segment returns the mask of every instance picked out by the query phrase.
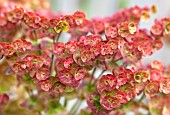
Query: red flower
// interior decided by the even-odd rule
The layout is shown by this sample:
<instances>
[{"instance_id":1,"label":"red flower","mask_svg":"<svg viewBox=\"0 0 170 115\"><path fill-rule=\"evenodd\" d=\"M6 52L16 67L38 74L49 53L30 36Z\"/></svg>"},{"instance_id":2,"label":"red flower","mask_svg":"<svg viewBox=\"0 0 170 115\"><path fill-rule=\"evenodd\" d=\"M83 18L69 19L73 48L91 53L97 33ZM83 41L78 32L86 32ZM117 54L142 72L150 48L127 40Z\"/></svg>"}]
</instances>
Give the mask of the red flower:
<instances>
[{"instance_id":1,"label":"red flower","mask_svg":"<svg viewBox=\"0 0 170 115\"><path fill-rule=\"evenodd\" d=\"M41 68L43 64L43 59L42 61L41 57L33 55L27 55L24 59L26 62L27 60L27 67L32 68L36 68L37 69Z\"/></svg>"},{"instance_id":2,"label":"red flower","mask_svg":"<svg viewBox=\"0 0 170 115\"><path fill-rule=\"evenodd\" d=\"M23 8L19 7L15 7L14 11L13 9L14 14L17 19L22 19L24 15L24 13L25 13Z\"/></svg>"},{"instance_id":3,"label":"red flower","mask_svg":"<svg viewBox=\"0 0 170 115\"><path fill-rule=\"evenodd\" d=\"M104 24L102 20L99 20L95 19L97 20L92 20L91 24L92 22L92 27L90 31L94 34L99 34L103 33L104 29Z\"/></svg>"},{"instance_id":4,"label":"red flower","mask_svg":"<svg viewBox=\"0 0 170 115\"><path fill-rule=\"evenodd\" d=\"M130 35L128 27L128 23L126 22L121 22L123 23L119 23L117 26L118 30L118 34L122 37L128 37Z\"/></svg>"},{"instance_id":5,"label":"red flower","mask_svg":"<svg viewBox=\"0 0 170 115\"><path fill-rule=\"evenodd\" d=\"M20 63L14 63L12 67L12 70L16 73L23 71L22 70Z\"/></svg>"},{"instance_id":6,"label":"red flower","mask_svg":"<svg viewBox=\"0 0 170 115\"><path fill-rule=\"evenodd\" d=\"M25 52L26 50L30 50L32 46L31 42L29 42L23 39L16 39L18 40L14 40L12 43L13 48L14 47L16 51L21 52Z\"/></svg>"},{"instance_id":7,"label":"red flower","mask_svg":"<svg viewBox=\"0 0 170 115\"><path fill-rule=\"evenodd\" d=\"M69 85L73 83L74 82L74 78L72 74L71 74L69 70L65 69L63 70L58 72L58 77L61 83L66 84L64 85Z\"/></svg>"},{"instance_id":8,"label":"red flower","mask_svg":"<svg viewBox=\"0 0 170 115\"><path fill-rule=\"evenodd\" d=\"M106 28L105 33L107 39L112 38L112 39L116 37L117 37L118 34L117 29L116 27L112 27L110 26Z\"/></svg>"},{"instance_id":9,"label":"red flower","mask_svg":"<svg viewBox=\"0 0 170 115\"><path fill-rule=\"evenodd\" d=\"M72 58L68 58L64 60L64 67L67 68L68 68L73 64L74 60Z\"/></svg>"},{"instance_id":10,"label":"red flower","mask_svg":"<svg viewBox=\"0 0 170 115\"><path fill-rule=\"evenodd\" d=\"M170 79L166 78L165 77L162 81L161 79L159 91L165 93L165 94L169 94L170 92Z\"/></svg>"},{"instance_id":11,"label":"red flower","mask_svg":"<svg viewBox=\"0 0 170 115\"><path fill-rule=\"evenodd\" d=\"M44 54L41 55L41 58L43 62L43 65L45 65L49 67L51 63L52 60L50 56L49 55L44 53Z\"/></svg>"},{"instance_id":12,"label":"red flower","mask_svg":"<svg viewBox=\"0 0 170 115\"><path fill-rule=\"evenodd\" d=\"M154 68L160 70L162 73L165 69L165 65L161 62L157 60L153 60L151 63L151 68Z\"/></svg>"},{"instance_id":13,"label":"red flower","mask_svg":"<svg viewBox=\"0 0 170 115\"><path fill-rule=\"evenodd\" d=\"M56 93L63 93L66 88L66 86L60 82L55 82L51 90L52 91Z\"/></svg>"},{"instance_id":14,"label":"red flower","mask_svg":"<svg viewBox=\"0 0 170 115\"><path fill-rule=\"evenodd\" d=\"M75 71L74 76L75 80L80 80L84 78L87 72L88 71L84 68L77 68Z\"/></svg>"},{"instance_id":15,"label":"red flower","mask_svg":"<svg viewBox=\"0 0 170 115\"><path fill-rule=\"evenodd\" d=\"M157 69L151 69L150 74L150 80L153 81L160 81L163 77L163 76L161 72L162 71L160 71Z\"/></svg>"},{"instance_id":16,"label":"red flower","mask_svg":"<svg viewBox=\"0 0 170 115\"><path fill-rule=\"evenodd\" d=\"M156 22L151 28L151 32L153 35L157 35L157 36L162 34L163 32L163 28L161 23L157 21Z\"/></svg>"},{"instance_id":17,"label":"red flower","mask_svg":"<svg viewBox=\"0 0 170 115\"><path fill-rule=\"evenodd\" d=\"M50 77L50 73L49 69L45 68L41 67L43 68L38 69L36 72L36 77L39 81L44 80L45 80Z\"/></svg>"},{"instance_id":18,"label":"red flower","mask_svg":"<svg viewBox=\"0 0 170 115\"><path fill-rule=\"evenodd\" d=\"M101 106L107 110L112 110L114 108L118 108L120 106L120 102L118 98L110 96L111 95L106 95L108 96L105 96L101 98L100 97L100 102Z\"/></svg>"},{"instance_id":19,"label":"red flower","mask_svg":"<svg viewBox=\"0 0 170 115\"><path fill-rule=\"evenodd\" d=\"M99 52L103 55L109 54L113 54L114 50L112 50L112 48L110 44L105 44L101 46L101 52Z\"/></svg>"},{"instance_id":20,"label":"red flower","mask_svg":"<svg viewBox=\"0 0 170 115\"><path fill-rule=\"evenodd\" d=\"M115 76L111 74L106 74L108 75L103 75L99 80L97 84L97 89L100 94L104 91L107 90L105 91L110 91L116 88L117 83L117 79L116 76Z\"/></svg>"},{"instance_id":21,"label":"red flower","mask_svg":"<svg viewBox=\"0 0 170 115\"><path fill-rule=\"evenodd\" d=\"M52 85L52 84L49 80L45 80L43 81L39 81L38 84L41 89L45 91L49 91L51 89Z\"/></svg>"},{"instance_id":22,"label":"red flower","mask_svg":"<svg viewBox=\"0 0 170 115\"><path fill-rule=\"evenodd\" d=\"M59 54L63 53L65 49L65 44L61 42L58 42L53 45L53 50L54 54L58 55Z\"/></svg>"},{"instance_id":23,"label":"red flower","mask_svg":"<svg viewBox=\"0 0 170 115\"><path fill-rule=\"evenodd\" d=\"M73 54L76 50L78 46L78 41L77 40L73 40L68 42L65 44L65 47Z\"/></svg>"},{"instance_id":24,"label":"red flower","mask_svg":"<svg viewBox=\"0 0 170 115\"><path fill-rule=\"evenodd\" d=\"M97 44L102 41L102 40L101 36L95 35L91 35L87 36L84 40L84 45L88 45L93 46Z\"/></svg>"},{"instance_id":25,"label":"red flower","mask_svg":"<svg viewBox=\"0 0 170 115\"><path fill-rule=\"evenodd\" d=\"M83 62L87 62L90 61L95 58L94 53L89 50L85 50L81 52L80 57Z\"/></svg>"},{"instance_id":26,"label":"red flower","mask_svg":"<svg viewBox=\"0 0 170 115\"><path fill-rule=\"evenodd\" d=\"M159 91L160 83L157 81L153 81L149 83L145 86L146 95L147 94L150 96L154 96L159 93Z\"/></svg>"},{"instance_id":27,"label":"red flower","mask_svg":"<svg viewBox=\"0 0 170 115\"><path fill-rule=\"evenodd\" d=\"M126 98L128 101L133 98L137 95L136 93L136 89L135 88L137 87L129 83L127 83L123 85L118 89L122 92L123 92L125 97L123 98Z\"/></svg>"},{"instance_id":28,"label":"red flower","mask_svg":"<svg viewBox=\"0 0 170 115\"><path fill-rule=\"evenodd\" d=\"M9 56L13 55L15 51L13 46L11 45L5 45L1 50L2 54L5 56Z\"/></svg>"},{"instance_id":29,"label":"red flower","mask_svg":"<svg viewBox=\"0 0 170 115\"><path fill-rule=\"evenodd\" d=\"M78 11L73 14L73 15L75 19L76 24L79 25L83 24L85 19L85 15L84 12Z\"/></svg>"}]
</instances>

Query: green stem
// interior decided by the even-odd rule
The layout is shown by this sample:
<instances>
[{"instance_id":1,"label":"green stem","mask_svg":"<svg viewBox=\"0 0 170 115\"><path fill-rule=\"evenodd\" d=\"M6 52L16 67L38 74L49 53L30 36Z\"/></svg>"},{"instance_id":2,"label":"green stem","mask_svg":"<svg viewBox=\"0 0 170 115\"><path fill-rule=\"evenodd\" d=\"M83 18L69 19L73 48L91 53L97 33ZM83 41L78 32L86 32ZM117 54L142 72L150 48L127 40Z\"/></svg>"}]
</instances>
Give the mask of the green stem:
<instances>
[{"instance_id":1,"label":"green stem","mask_svg":"<svg viewBox=\"0 0 170 115\"><path fill-rule=\"evenodd\" d=\"M53 72L52 68L53 69L54 57L53 53L51 57L52 59L52 61L50 65L50 70L52 76L52 70Z\"/></svg>"},{"instance_id":2,"label":"green stem","mask_svg":"<svg viewBox=\"0 0 170 115\"><path fill-rule=\"evenodd\" d=\"M81 100L80 100L76 107L71 114L72 115L76 115L77 112L82 102Z\"/></svg>"},{"instance_id":3,"label":"green stem","mask_svg":"<svg viewBox=\"0 0 170 115\"><path fill-rule=\"evenodd\" d=\"M92 75L92 79L94 76L94 74L96 70L96 66L93 70Z\"/></svg>"},{"instance_id":4,"label":"green stem","mask_svg":"<svg viewBox=\"0 0 170 115\"><path fill-rule=\"evenodd\" d=\"M144 92L141 97L138 101L139 103L143 101L142 100L146 97L145 96Z\"/></svg>"},{"instance_id":5,"label":"green stem","mask_svg":"<svg viewBox=\"0 0 170 115\"><path fill-rule=\"evenodd\" d=\"M54 61L54 54L52 54L51 58L52 60L50 66L50 70L52 76L53 71ZM58 42L59 38L60 38L61 32L60 32L57 37L57 38L56 40L54 36L53 40L53 44L56 44L54 43Z\"/></svg>"},{"instance_id":6,"label":"green stem","mask_svg":"<svg viewBox=\"0 0 170 115\"><path fill-rule=\"evenodd\" d=\"M123 59L123 57L121 57L115 60L113 61L116 62Z\"/></svg>"},{"instance_id":7,"label":"green stem","mask_svg":"<svg viewBox=\"0 0 170 115\"><path fill-rule=\"evenodd\" d=\"M58 34L56 41L54 38L55 42L54 40L55 43L58 42L62 32L61 30Z\"/></svg>"},{"instance_id":8,"label":"green stem","mask_svg":"<svg viewBox=\"0 0 170 115\"><path fill-rule=\"evenodd\" d=\"M82 100L77 99L76 103L74 104L70 111L70 114L68 115L75 115L79 108L82 102Z\"/></svg>"},{"instance_id":9,"label":"green stem","mask_svg":"<svg viewBox=\"0 0 170 115\"><path fill-rule=\"evenodd\" d=\"M96 67L95 67L92 72L91 77L89 83L91 84L92 81L96 70Z\"/></svg>"},{"instance_id":10,"label":"green stem","mask_svg":"<svg viewBox=\"0 0 170 115\"><path fill-rule=\"evenodd\" d=\"M68 104L67 98L65 98L64 105L64 107L67 107L67 102Z\"/></svg>"},{"instance_id":11,"label":"green stem","mask_svg":"<svg viewBox=\"0 0 170 115\"><path fill-rule=\"evenodd\" d=\"M75 111L74 110L78 104L80 100L78 98L75 103L70 110L69 114L70 113L69 115L73 115L71 114Z\"/></svg>"},{"instance_id":12,"label":"green stem","mask_svg":"<svg viewBox=\"0 0 170 115\"><path fill-rule=\"evenodd\" d=\"M38 39L35 29L33 32L33 36L35 39L36 45L37 43L39 48L38 52L38 55L41 55L41 48L40 44L38 44Z\"/></svg>"},{"instance_id":13,"label":"green stem","mask_svg":"<svg viewBox=\"0 0 170 115\"><path fill-rule=\"evenodd\" d=\"M102 70L102 71L98 77L98 79L97 77L93 83L93 84L97 84L96 83L98 80L103 74L106 70Z\"/></svg>"}]
</instances>

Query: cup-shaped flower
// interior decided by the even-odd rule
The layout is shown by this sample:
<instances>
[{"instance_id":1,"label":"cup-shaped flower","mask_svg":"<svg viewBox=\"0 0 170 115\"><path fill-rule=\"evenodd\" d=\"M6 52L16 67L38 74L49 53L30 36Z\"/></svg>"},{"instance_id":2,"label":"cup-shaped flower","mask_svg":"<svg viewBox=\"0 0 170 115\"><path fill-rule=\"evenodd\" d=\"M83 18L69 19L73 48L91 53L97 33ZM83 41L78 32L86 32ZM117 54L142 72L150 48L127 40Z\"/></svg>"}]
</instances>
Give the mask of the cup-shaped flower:
<instances>
[{"instance_id":1,"label":"cup-shaped flower","mask_svg":"<svg viewBox=\"0 0 170 115\"><path fill-rule=\"evenodd\" d=\"M141 17L140 17L142 21L147 21L150 17L149 11L147 10L143 10L141 13Z\"/></svg>"},{"instance_id":2,"label":"cup-shaped flower","mask_svg":"<svg viewBox=\"0 0 170 115\"><path fill-rule=\"evenodd\" d=\"M73 14L73 15L75 19L76 24L79 25L83 24L85 19L85 13L80 11L78 11Z\"/></svg>"},{"instance_id":3,"label":"cup-shaped flower","mask_svg":"<svg viewBox=\"0 0 170 115\"><path fill-rule=\"evenodd\" d=\"M169 78L165 78L161 80L160 85L159 91L165 93L165 94L169 94L170 92L170 79Z\"/></svg>"},{"instance_id":4,"label":"cup-shaped flower","mask_svg":"<svg viewBox=\"0 0 170 115\"><path fill-rule=\"evenodd\" d=\"M13 55L15 51L13 46L11 45L5 45L1 50L2 54L5 56L12 56Z\"/></svg>"},{"instance_id":5,"label":"cup-shaped flower","mask_svg":"<svg viewBox=\"0 0 170 115\"><path fill-rule=\"evenodd\" d=\"M112 50L117 50L118 48L118 41L116 40L108 40L107 44L109 44Z\"/></svg>"},{"instance_id":6,"label":"cup-shaped flower","mask_svg":"<svg viewBox=\"0 0 170 115\"><path fill-rule=\"evenodd\" d=\"M101 47L101 52L100 52L102 55L113 54L114 50L112 50L112 48L110 44L103 44Z\"/></svg>"},{"instance_id":7,"label":"cup-shaped flower","mask_svg":"<svg viewBox=\"0 0 170 115\"><path fill-rule=\"evenodd\" d=\"M78 46L78 41L77 40L73 40L68 42L65 44L65 47L72 53L74 53L76 50Z\"/></svg>"},{"instance_id":8,"label":"cup-shaped flower","mask_svg":"<svg viewBox=\"0 0 170 115\"><path fill-rule=\"evenodd\" d=\"M87 62L95 58L95 57L94 53L89 50L85 50L81 52L80 57L83 62Z\"/></svg>"},{"instance_id":9,"label":"cup-shaped flower","mask_svg":"<svg viewBox=\"0 0 170 115\"><path fill-rule=\"evenodd\" d=\"M137 30L137 24L133 23L135 22L130 22L128 25L128 29L130 33L131 34L135 34L135 33Z\"/></svg>"},{"instance_id":10,"label":"cup-shaped flower","mask_svg":"<svg viewBox=\"0 0 170 115\"><path fill-rule=\"evenodd\" d=\"M12 47L13 46L15 50L20 50L23 46L23 41L20 39L16 39L18 40L14 40L12 43Z\"/></svg>"},{"instance_id":11,"label":"cup-shaped flower","mask_svg":"<svg viewBox=\"0 0 170 115\"><path fill-rule=\"evenodd\" d=\"M6 59L9 65L11 66L19 60L19 58L17 54L18 53L15 53L11 56L7 56Z\"/></svg>"},{"instance_id":12,"label":"cup-shaped flower","mask_svg":"<svg viewBox=\"0 0 170 115\"><path fill-rule=\"evenodd\" d=\"M101 106L107 110L113 110L111 109L116 108L120 106L120 102L118 98L110 96L111 95L106 95L108 96L105 96L101 98L100 97L100 102Z\"/></svg>"},{"instance_id":13,"label":"cup-shaped flower","mask_svg":"<svg viewBox=\"0 0 170 115\"><path fill-rule=\"evenodd\" d=\"M143 70L140 70L136 72L134 76L134 80L139 83L141 82L145 82L150 79L150 76L148 72Z\"/></svg>"},{"instance_id":14,"label":"cup-shaped flower","mask_svg":"<svg viewBox=\"0 0 170 115\"><path fill-rule=\"evenodd\" d=\"M20 63L14 63L12 66L12 70L16 73L23 71L22 70Z\"/></svg>"},{"instance_id":15,"label":"cup-shaped flower","mask_svg":"<svg viewBox=\"0 0 170 115\"><path fill-rule=\"evenodd\" d=\"M80 80L84 78L87 72L88 71L84 68L77 68L74 73L74 76L75 80Z\"/></svg>"},{"instance_id":16,"label":"cup-shaped flower","mask_svg":"<svg viewBox=\"0 0 170 115\"><path fill-rule=\"evenodd\" d=\"M94 34L100 34L104 32L105 26L103 21L101 20L96 19L97 20L93 19L95 20L92 20L91 25L92 23L92 27L90 31Z\"/></svg>"},{"instance_id":17,"label":"cup-shaped flower","mask_svg":"<svg viewBox=\"0 0 170 115\"><path fill-rule=\"evenodd\" d=\"M50 91L50 94L54 96L58 96L64 92L66 88L66 85L65 85L58 81L59 82L55 82Z\"/></svg>"},{"instance_id":18,"label":"cup-shaped flower","mask_svg":"<svg viewBox=\"0 0 170 115\"><path fill-rule=\"evenodd\" d=\"M101 36L97 35L91 35L87 36L84 40L84 45L88 45L93 46L102 41L102 40Z\"/></svg>"},{"instance_id":19,"label":"cup-shaped flower","mask_svg":"<svg viewBox=\"0 0 170 115\"><path fill-rule=\"evenodd\" d=\"M125 94L127 100L129 100L135 97L136 95L135 86L131 85L133 84L127 83L123 85L118 89Z\"/></svg>"},{"instance_id":20,"label":"cup-shaped flower","mask_svg":"<svg viewBox=\"0 0 170 115\"><path fill-rule=\"evenodd\" d=\"M41 68L36 71L36 77L39 81L44 80L45 80L50 77L50 70L46 68L42 68L44 67Z\"/></svg>"},{"instance_id":21,"label":"cup-shaped flower","mask_svg":"<svg viewBox=\"0 0 170 115\"><path fill-rule=\"evenodd\" d=\"M115 76L111 74L106 74L108 75L104 75L98 80L97 85L97 89L100 94L104 91L107 90L105 91L110 91L116 88L117 83L117 79L116 76Z\"/></svg>"},{"instance_id":22,"label":"cup-shaped flower","mask_svg":"<svg viewBox=\"0 0 170 115\"><path fill-rule=\"evenodd\" d=\"M70 27L68 23L65 21L60 21L54 29L56 32L57 33L63 32L67 32L68 31Z\"/></svg>"},{"instance_id":23,"label":"cup-shaped flower","mask_svg":"<svg viewBox=\"0 0 170 115\"><path fill-rule=\"evenodd\" d=\"M53 50L54 54L58 55L59 54L63 53L65 50L65 44L62 42L58 42L53 45Z\"/></svg>"},{"instance_id":24,"label":"cup-shaped flower","mask_svg":"<svg viewBox=\"0 0 170 115\"><path fill-rule=\"evenodd\" d=\"M113 38L117 37L118 33L118 31L116 27L112 27L111 26L107 27L105 31L105 35L107 39L112 38Z\"/></svg>"},{"instance_id":25,"label":"cup-shaped flower","mask_svg":"<svg viewBox=\"0 0 170 115\"><path fill-rule=\"evenodd\" d=\"M73 63L74 62L73 58L68 58L64 60L64 66L65 68L69 68Z\"/></svg>"},{"instance_id":26,"label":"cup-shaped flower","mask_svg":"<svg viewBox=\"0 0 170 115\"><path fill-rule=\"evenodd\" d=\"M149 82L145 87L145 91L147 95L148 94L150 96L154 96L159 93L159 89L160 83L157 81L153 81Z\"/></svg>"},{"instance_id":27,"label":"cup-shaped flower","mask_svg":"<svg viewBox=\"0 0 170 115\"><path fill-rule=\"evenodd\" d=\"M128 26L128 22L122 22L117 25L118 30L118 34L122 37L128 37L130 34Z\"/></svg>"},{"instance_id":28,"label":"cup-shaped flower","mask_svg":"<svg viewBox=\"0 0 170 115\"><path fill-rule=\"evenodd\" d=\"M61 83L66 84L64 85L69 85L73 83L74 81L74 77L70 71L66 69L63 70L58 72L58 77Z\"/></svg>"},{"instance_id":29,"label":"cup-shaped flower","mask_svg":"<svg viewBox=\"0 0 170 115\"><path fill-rule=\"evenodd\" d=\"M120 87L122 85L126 84L129 80L126 74L127 73L120 73L117 77L117 86Z\"/></svg>"},{"instance_id":30,"label":"cup-shaped flower","mask_svg":"<svg viewBox=\"0 0 170 115\"><path fill-rule=\"evenodd\" d=\"M49 80L42 80L44 81L39 81L38 84L41 89L45 91L49 91L51 89L52 85L51 81Z\"/></svg>"},{"instance_id":31,"label":"cup-shaped flower","mask_svg":"<svg viewBox=\"0 0 170 115\"><path fill-rule=\"evenodd\" d=\"M159 40L155 40L153 44L153 51L156 50L156 51L162 48L163 47L163 43L162 40L157 39Z\"/></svg>"},{"instance_id":32,"label":"cup-shaped flower","mask_svg":"<svg viewBox=\"0 0 170 115\"><path fill-rule=\"evenodd\" d=\"M45 65L49 67L51 63L52 59L51 58L48 54L43 54L42 53L41 58L43 62L43 65Z\"/></svg>"},{"instance_id":33,"label":"cup-shaped flower","mask_svg":"<svg viewBox=\"0 0 170 115\"><path fill-rule=\"evenodd\" d=\"M43 65L43 61L40 56L31 55L27 55L24 59L26 62L27 60L27 67L31 68L35 68L38 69L42 67Z\"/></svg>"},{"instance_id":34,"label":"cup-shaped flower","mask_svg":"<svg viewBox=\"0 0 170 115\"><path fill-rule=\"evenodd\" d=\"M162 72L160 70L156 69L151 69L150 72L150 80L153 81L161 81L161 80L163 77Z\"/></svg>"},{"instance_id":35,"label":"cup-shaped flower","mask_svg":"<svg viewBox=\"0 0 170 115\"><path fill-rule=\"evenodd\" d=\"M126 58L127 61L134 62L141 60L142 56L142 52L136 47L135 43L130 42L132 43L128 43L126 42L123 46L122 48L121 46L121 53L125 60Z\"/></svg>"},{"instance_id":36,"label":"cup-shaped flower","mask_svg":"<svg viewBox=\"0 0 170 115\"><path fill-rule=\"evenodd\" d=\"M11 11L7 13L7 18L9 22L16 23L18 21L16 17L15 18L15 14L14 11Z\"/></svg>"},{"instance_id":37,"label":"cup-shaped flower","mask_svg":"<svg viewBox=\"0 0 170 115\"><path fill-rule=\"evenodd\" d=\"M15 7L14 11L13 9L14 15L17 19L22 19L24 15L24 13L25 13L23 8L21 7Z\"/></svg>"},{"instance_id":38,"label":"cup-shaped flower","mask_svg":"<svg viewBox=\"0 0 170 115\"><path fill-rule=\"evenodd\" d=\"M162 34L163 32L163 26L159 23L155 23L151 28L151 32L153 35L157 35L157 36Z\"/></svg>"}]
</instances>

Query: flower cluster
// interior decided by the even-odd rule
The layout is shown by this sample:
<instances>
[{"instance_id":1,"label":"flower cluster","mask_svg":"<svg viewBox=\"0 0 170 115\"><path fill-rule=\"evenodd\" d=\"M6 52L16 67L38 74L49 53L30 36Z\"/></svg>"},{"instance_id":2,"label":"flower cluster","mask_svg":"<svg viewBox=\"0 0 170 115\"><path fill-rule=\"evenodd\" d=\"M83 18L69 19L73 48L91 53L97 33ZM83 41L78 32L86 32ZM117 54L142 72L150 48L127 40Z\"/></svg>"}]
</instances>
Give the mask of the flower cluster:
<instances>
[{"instance_id":1,"label":"flower cluster","mask_svg":"<svg viewBox=\"0 0 170 115\"><path fill-rule=\"evenodd\" d=\"M136 96L135 86L134 73L129 69L120 68L119 73L116 73L104 75L100 78L97 84L97 89L100 95L100 102L101 106L105 108L107 110L111 110L118 107L122 104L126 103L127 102L131 99Z\"/></svg>"},{"instance_id":2,"label":"flower cluster","mask_svg":"<svg viewBox=\"0 0 170 115\"><path fill-rule=\"evenodd\" d=\"M143 94L146 95L149 100L152 97L159 96L163 93L164 95L170 93L170 81L169 77L170 71L160 62L156 60L147 66L140 65L142 58L151 55L156 51L162 48L163 44L162 38L170 34L170 19L166 18L159 20L155 20L155 24L150 28L152 30L140 29L139 25L140 21L146 21L150 16L150 12L155 13L157 8L154 6L141 8L137 6L119 11L110 17L87 19L85 13L80 11L77 11L71 15L54 14L50 13L45 15L30 9L24 9L10 2L0 4L0 59L4 59L8 63L9 67L5 71L5 73L12 74L14 73L17 77L17 81L20 86L23 82L25 88L29 95L31 100L38 105L39 100L43 100L47 101L39 107L46 107L46 109L42 111L47 112L47 109L53 109L57 106L61 106L58 102L54 102L54 99L58 99L62 96L70 98L67 94L76 93L77 97L82 100L86 98L87 103L90 109L94 114L99 115L111 114L112 112L122 113L120 110L130 103L137 106L138 108L145 107L142 103L136 104L137 102L133 100L136 96ZM70 40L65 43L59 41L63 32L67 32L70 36ZM21 105L30 109L37 111L34 104L31 105L28 100L25 100ZM0 102L6 104L7 97L5 93L4 95L0 95ZM94 74L96 69L101 69L103 72L98 77ZM75 114L77 111L73 109L70 114ZM104 71L109 71L111 73L103 75ZM33 91L37 91L37 94L33 94ZM51 107L47 105L51 103Z\"/></svg>"}]
</instances>

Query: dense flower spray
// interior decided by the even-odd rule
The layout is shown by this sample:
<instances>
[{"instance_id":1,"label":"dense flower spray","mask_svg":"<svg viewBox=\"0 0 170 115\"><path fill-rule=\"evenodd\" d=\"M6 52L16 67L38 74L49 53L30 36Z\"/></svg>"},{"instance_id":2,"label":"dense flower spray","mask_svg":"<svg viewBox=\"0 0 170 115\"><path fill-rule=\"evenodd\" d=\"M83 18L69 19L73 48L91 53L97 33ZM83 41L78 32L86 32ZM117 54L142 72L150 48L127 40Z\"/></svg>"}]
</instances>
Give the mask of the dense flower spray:
<instances>
[{"instance_id":1,"label":"dense flower spray","mask_svg":"<svg viewBox=\"0 0 170 115\"><path fill-rule=\"evenodd\" d=\"M170 69L157 60L148 65L144 65L140 62L142 58L151 55L163 46L162 38L170 34L170 18L164 18L156 21L150 30L146 29L140 29L139 23L148 19L151 13L156 13L156 6L141 8L137 6L119 11L109 17L101 18L87 19L84 12L77 11L71 15L56 14L49 11L46 15L42 15L42 12L23 8L11 2L5 2L0 5L0 56L1 62L0 77L0 111L6 113L13 112L10 108L13 104L17 103L20 113L28 111L32 114L40 114L45 113L50 115L63 113L71 115L79 114L82 115L122 115L130 111L138 114L142 114L140 109L143 109L152 114L157 115L163 114L164 115L170 114L168 100L170 100L169 94L170 92ZM67 101L73 98L77 98L77 101L70 111L66 111ZM59 41L65 32L70 35L70 39L65 43ZM86 100L88 107L78 111L83 100ZM16 98L13 99L10 92L17 89L16 96L23 97L22 99ZM10 85L4 82L11 80L16 82ZM60 97L64 97L64 105L60 101ZM96 76L97 70L101 70L100 75ZM147 98L148 105L142 100ZM22 112L20 107L26 108ZM142 97L136 100L137 95ZM16 89L12 89L14 85Z\"/></svg>"}]
</instances>

